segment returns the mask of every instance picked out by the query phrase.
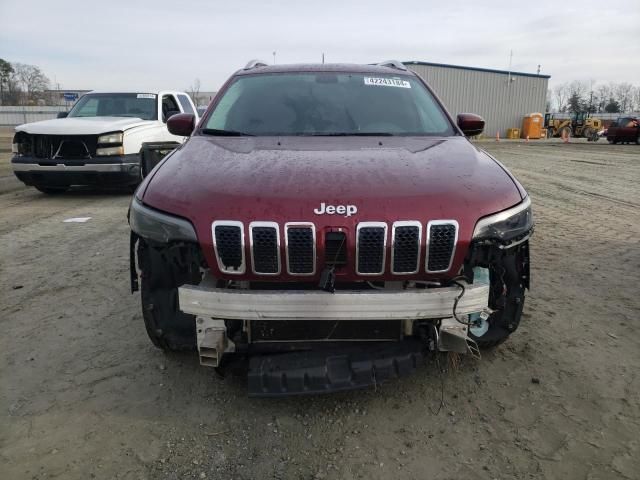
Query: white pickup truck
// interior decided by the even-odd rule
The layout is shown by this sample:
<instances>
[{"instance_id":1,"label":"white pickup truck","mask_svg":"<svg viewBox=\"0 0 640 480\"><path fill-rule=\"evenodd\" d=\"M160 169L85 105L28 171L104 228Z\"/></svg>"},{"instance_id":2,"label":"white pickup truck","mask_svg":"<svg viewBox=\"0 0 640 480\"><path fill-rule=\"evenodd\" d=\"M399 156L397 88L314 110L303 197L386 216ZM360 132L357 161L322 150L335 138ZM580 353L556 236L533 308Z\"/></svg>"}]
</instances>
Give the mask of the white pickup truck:
<instances>
[{"instance_id":1,"label":"white pickup truck","mask_svg":"<svg viewBox=\"0 0 640 480\"><path fill-rule=\"evenodd\" d=\"M24 124L17 127L12 146L12 167L17 178L27 185L33 186L42 192L51 194L63 192L75 185L118 186L135 186L141 181L141 153L146 144L165 144L167 148L175 147L184 141L185 137L175 136L167 131L166 120L176 113L191 113L198 122L198 114L192 101L186 93L173 91L107 92L92 91L81 97L68 113L63 112L55 119Z\"/></svg>"}]
</instances>

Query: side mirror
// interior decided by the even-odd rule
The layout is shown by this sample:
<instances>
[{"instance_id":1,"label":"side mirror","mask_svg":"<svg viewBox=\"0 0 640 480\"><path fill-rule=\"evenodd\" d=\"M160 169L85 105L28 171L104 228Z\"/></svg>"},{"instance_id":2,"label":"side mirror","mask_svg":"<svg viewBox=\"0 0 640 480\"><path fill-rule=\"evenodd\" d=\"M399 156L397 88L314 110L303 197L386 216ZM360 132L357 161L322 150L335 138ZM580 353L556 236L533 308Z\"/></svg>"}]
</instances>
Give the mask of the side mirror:
<instances>
[{"instance_id":1,"label":"side mirror","mask_svg":"<svg viewBox=\"0 0 640 480\"><path fill-rule=\"evenodd\" d=\"M190 136L193 131L195 127L195 117L193 114L183 113L179 113L171 116L167 121L167 127L170 133L177 136Z\"/></svg>"},{"instance_id":2,"label":"side mirror","mask_svg":"<svg viewBox=\"0 0 640 480\"><path fill-rule=\"evenodd\" d=\"M58 119L65 118L68 116L68 112L59 112L58 111L57 116Z\"/></svg>"},{"instance_id":3,"label":"side mirror","mask_svg":"<svg viewBox=\"0 0 640 480\"><path fill-rule=\"evenodd\" d=\"M462 113L457 115L457 126L461 129L465 136L469 137L478 135L482 133L485 125L484 119L478 115L470 113Z\"/></svg>"}]
</instances>

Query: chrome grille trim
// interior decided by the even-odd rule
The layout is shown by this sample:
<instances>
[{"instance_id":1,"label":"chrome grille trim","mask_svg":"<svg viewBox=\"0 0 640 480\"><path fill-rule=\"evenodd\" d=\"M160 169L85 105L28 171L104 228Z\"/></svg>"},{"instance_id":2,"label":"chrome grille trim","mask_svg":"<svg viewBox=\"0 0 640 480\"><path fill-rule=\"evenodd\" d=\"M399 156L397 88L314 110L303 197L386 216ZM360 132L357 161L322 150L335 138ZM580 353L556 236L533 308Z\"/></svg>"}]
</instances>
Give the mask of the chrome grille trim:
<instances>
[{"instance_id":1,"label":"chrome grille trim","mask_svg":"<svg viewBox=\"0 0 640 480\"><path fill-rule=\"evenodd\" d=\"M422 248L422 224L418 221L397 221L392 224L391 257L391 273L395 275L409 275L418 273L420 269L421 250ZM415 270L408 272L396 272L394 269L396 238L396 229L400 227L418 227L418 247Z\"/></svg>"},{"instance_id":2,"label":"chrome grille trim","mask_svg":"<svg viewBox=\"0 0 640 480\"><path fill-rule=\"evenodd\" d=\"M387 233L387 224L384 222L361 222L357 224L356 233L356 274L365 276L380 275L385 272L386 262ZM373 272L361 273L359 269L360 237L360 230L363 228L383 228L383 238L382 255L381 270L378 272Z\"/></svg>"},{"instance_id":3,"label":"chrome grille trim","mask_svg":"<svg viewBox=\"0 0 640 480\"><path fill-rule=\"evenodd\" d=\"M246 271L245 245L244 230L244 226L242 222L229 220L217 220L212 223L212 235L214 251L216 258L219 270L224 273L238 275L243 275ZM216 226L228 226L237 227L240 229L241 249L241 266L236 270L226 268L222 262L218 251L218 247L216 237Z\"/></svg>"},{"instance_id":4,"label":"chrome grille trim","mask_svg":"<svg viewBox=\"0 0 640 480\"><path fill-rule=\"evenodd\" d=\"M316 231L315 224L311 222L287 222L284 226L284 232L287 270L287 274L294 276L310 276L315 275L316 271L317 256ZM288 232L289 228L309 228L312 233L313 262L312 263L313 267L311 273L295 273L290 270L290 256L288 236Z\"/></svg>"},{"instance_id":5,"label":"chrome grille trim","mask_svg":"<svg viewBox=\"0 0 640 480\"><path fill-rule=\"evenodd\" d=\"M250 251L252 272L257 275L273 276L281 274L281 247L279 226L278 223L269 221L252 221L249 225L249 231ZM277 270L274 272L262 272L255 270L256 263L254 253L253 229L257 227L274 228L276 235L276 260Z\"/></svg>"},{"instance_id":6,"label":"chrome grille trim","mask_svg":"<svg viewBox=\"0 0 640 480\"><path fill-rule=\"evenodd\" d=\"M425 266L426 273L438 273L447 272L450 270L457 247L459 228L459 223L455 220L432 220L427 223L426 232L426 243ZM442 270L429 270L429 258L431 239L431 226L436 226L438 225L453 225L455 233L454 237L454 241L447 268Z\"/></svg>"}]
</instances>

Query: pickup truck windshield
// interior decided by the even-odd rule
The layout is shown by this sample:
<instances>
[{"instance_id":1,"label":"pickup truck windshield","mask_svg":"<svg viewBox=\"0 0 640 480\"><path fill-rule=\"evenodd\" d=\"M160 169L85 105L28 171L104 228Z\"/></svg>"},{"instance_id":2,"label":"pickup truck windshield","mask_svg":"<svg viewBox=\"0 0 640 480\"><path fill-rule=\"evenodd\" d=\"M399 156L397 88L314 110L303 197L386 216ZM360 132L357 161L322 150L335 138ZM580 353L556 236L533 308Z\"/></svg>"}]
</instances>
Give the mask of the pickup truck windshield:
<instances>
[{"instance_id":1,"label":"pickup truck windshield","mask_svg":"<svg viewBox=\"0 0 640 480\"><path fill-rule=\"evenodd\" d=\"M157 95L145 93L96 93L84 95L74 106L70 111L68 117L100 117L104 116L117 117L128 117L139 118L145 120L157 120Z\"/></svg>"},{"instance_id":2,"label":"pickup truck windshield","mask_svg":"<svg viewBox=\"0 0 640 480\"><path fill-rule=\"evenodd\" d=\"M449 136L455 133L450 122L431 94L418 79L407 76L321 72L322 73L281 73L238 76L226 90L207 121L202 132L219 135L230 131L236 136L240 134L272 136L301 135L335 135L339 136L362 135Z\"/></svg>"}]
</instances>

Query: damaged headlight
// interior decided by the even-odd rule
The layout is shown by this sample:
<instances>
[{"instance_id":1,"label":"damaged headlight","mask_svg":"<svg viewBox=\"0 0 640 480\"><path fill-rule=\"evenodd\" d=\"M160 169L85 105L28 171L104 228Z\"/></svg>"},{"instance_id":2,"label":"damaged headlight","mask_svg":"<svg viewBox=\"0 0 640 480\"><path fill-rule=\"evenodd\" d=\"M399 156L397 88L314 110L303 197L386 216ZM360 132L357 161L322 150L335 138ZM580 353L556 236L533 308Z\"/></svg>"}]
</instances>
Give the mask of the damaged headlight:
<instances>
[{"instance_id":1,"label":"damaged headlight","mask_svg":"<svg viewBox=\"0 0 640 480\"><path fill-rule=\"evenodd\" d=\"M194 229L192 225L188 220L154 210L144 205L134 196L130 206L128 217L130 226L133 232L142 237L164 243L171 241L188 241L197 242L197 237Z\"/></svg>"},{"instance_id":2,"label":"damaged headlight","mask_svg":"<svg viewBox=\"0 0 640 480\"><path fill-rule=\"evenodd\" d=\"M96 152L96 156L103 156L124 155L124 147L122 146L123 140L123 132L114 132L99 136L97 141L98 145Z\"/></svg>"},{"instance_id":3,"label":"damaged headlight","mask_svg":"<svg viewBox=\"0 0 640 480\"><path fill-rule=\"evenodd\" d=\"M534 227L530 198L527 196L521 203L509 209L483 218L478 221L474 230L473 241L497 241L503 248L511 246L521 242L529 237Z\"/></svg>"}]
</instances>

